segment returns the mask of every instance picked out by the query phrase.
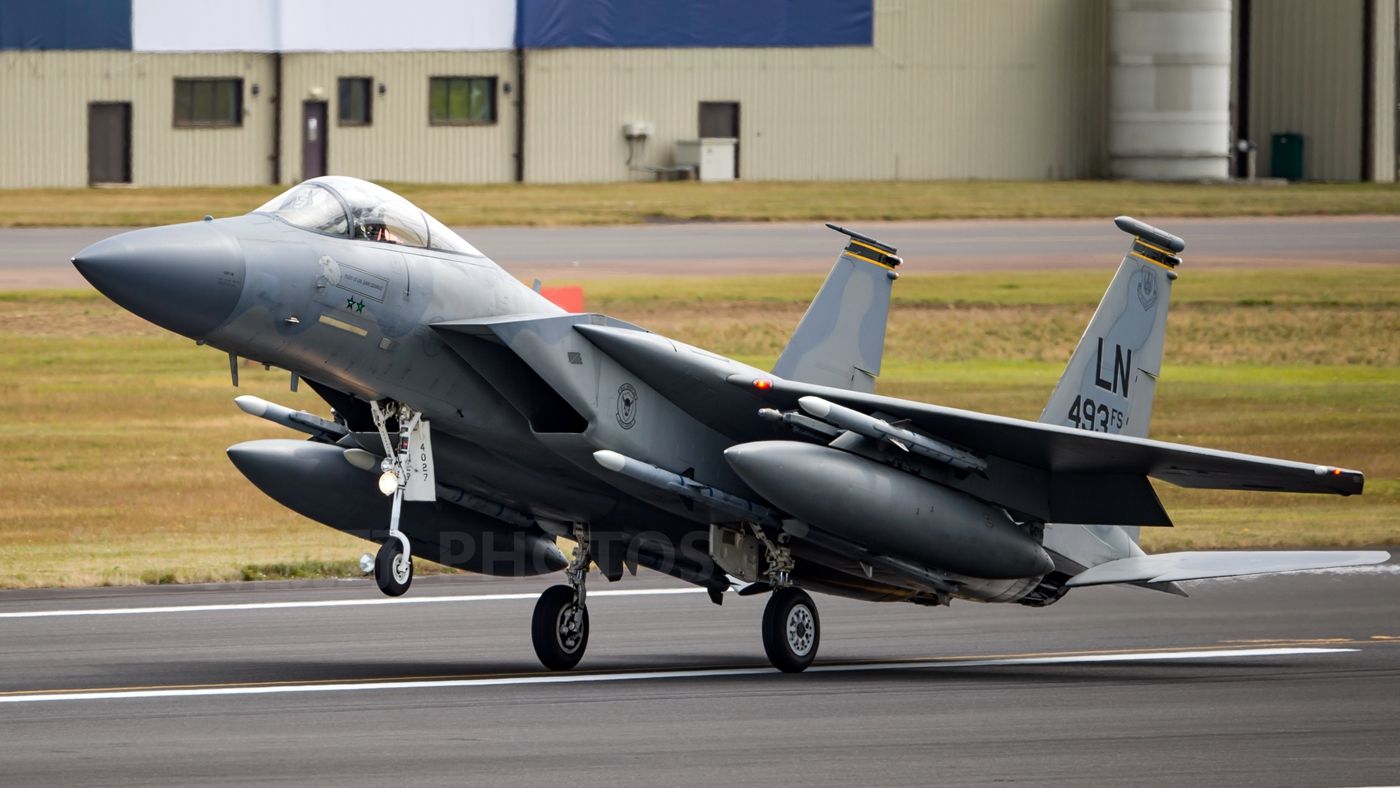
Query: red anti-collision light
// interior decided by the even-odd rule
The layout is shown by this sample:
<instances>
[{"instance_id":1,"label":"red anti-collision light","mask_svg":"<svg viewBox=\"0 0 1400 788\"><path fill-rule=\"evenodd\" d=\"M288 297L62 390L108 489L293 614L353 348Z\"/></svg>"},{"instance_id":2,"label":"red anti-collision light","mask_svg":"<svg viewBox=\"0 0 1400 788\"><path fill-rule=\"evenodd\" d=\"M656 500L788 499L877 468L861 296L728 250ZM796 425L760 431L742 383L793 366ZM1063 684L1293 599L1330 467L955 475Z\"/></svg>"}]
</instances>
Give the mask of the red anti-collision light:
<instances>
[{"instance_id":1,"label":"red anti-collision light","mask_svg":"<svg viewBox=\"0 0 1400 788\"><path fill-rule=\"evenodd\" d=\"M773 388L773 382L768 379L764 379L760 378L753 381L753 385L757 390L766 391Z\"/></svg>"}]
</instances>

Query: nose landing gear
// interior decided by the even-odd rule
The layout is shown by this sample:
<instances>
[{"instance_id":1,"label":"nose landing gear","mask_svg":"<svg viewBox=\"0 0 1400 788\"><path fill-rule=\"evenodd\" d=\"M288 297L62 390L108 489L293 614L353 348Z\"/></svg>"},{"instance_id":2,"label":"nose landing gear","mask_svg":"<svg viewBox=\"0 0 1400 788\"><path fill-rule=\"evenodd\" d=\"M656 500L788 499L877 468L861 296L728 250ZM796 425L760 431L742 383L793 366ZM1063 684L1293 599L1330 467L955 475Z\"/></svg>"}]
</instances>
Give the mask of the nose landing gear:
<instances>
[{"instance_id":1,"label":"nose landing gear","mask_svg":"<svg viewBox=\"0 0 1400 788\"><path fill-rule=\"evenodd\" d=\"M384 447L385 457L381 465L380 492L393 496L388 536L377 553L373 568L378 587L386 596L402 596L412 583L414 568L409 540L399 527L403 502L413 474L421 472L427 481L415 483L420 487L425 484L432 490L431 447L427 440L427 425L420 412L401 404L396 407L394 414L398 424L398 441L396 450L387 428L388 416L375 401L369 406ZM411 500L422 499L422 490L416 490ZM414 458L415 451L422 456Z\"/></svg>"}]
</instances>

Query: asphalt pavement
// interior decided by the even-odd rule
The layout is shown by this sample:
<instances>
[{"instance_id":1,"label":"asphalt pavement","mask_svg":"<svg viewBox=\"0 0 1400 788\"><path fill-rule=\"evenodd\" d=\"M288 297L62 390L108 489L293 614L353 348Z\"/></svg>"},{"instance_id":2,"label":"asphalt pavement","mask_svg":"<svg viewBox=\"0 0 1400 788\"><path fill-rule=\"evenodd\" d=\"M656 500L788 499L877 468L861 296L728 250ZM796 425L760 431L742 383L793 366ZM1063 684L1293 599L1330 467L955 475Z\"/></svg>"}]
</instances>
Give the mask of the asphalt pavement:
<instances>
[{"instance_id":1,"label":"asphalt pavement","mask_svg":"<svg viewBox=\"0 0 1400 788\"><path fill-rule=\"evenodd\" d=\"M797 223L689 223L563 228L457 228L461 235L520 279L541 278L545 283L602 276L826 273L843 240L817 222ZM1106 217L1092 220L1000 220L896 222L849 222L850 227L898 247L906 272L1030 270L1070 268L1111 269L1126 249L1123 236ZM1161 219L1141 217L1183 237L1188 244L1183 258L1191 268L1367 264L1400 265L1400 217L1301 217L1241 219ZM0 289L88 286L67 261L78 251L94 241L123 231L119 228L0 229Z\"/></svg>"},{"instance_id":2,"label":"asphalt pavement","mask_svg":"<svg viewBox=\"0 0 1400 788\"><path fill-rule=\"evenodd\" d=\"M766 666L758 629L764 597L728 598L721 608L688 587L653 574L590 586L591 644L577 672L548 674L535 661L527 632L534 596L550 579L513 581L465 576L420 579L401 603L388 601L367 581L0 593L0 785L225 784L752 785L1374 785L1400 782L1400 564L1333 572L1190 584L1190 600L1138 589L1081 589L1047 609L957 602L946 610L818 598L824 635L817 664L805 675L783 675Z\"/></svg>"}]
</instances>

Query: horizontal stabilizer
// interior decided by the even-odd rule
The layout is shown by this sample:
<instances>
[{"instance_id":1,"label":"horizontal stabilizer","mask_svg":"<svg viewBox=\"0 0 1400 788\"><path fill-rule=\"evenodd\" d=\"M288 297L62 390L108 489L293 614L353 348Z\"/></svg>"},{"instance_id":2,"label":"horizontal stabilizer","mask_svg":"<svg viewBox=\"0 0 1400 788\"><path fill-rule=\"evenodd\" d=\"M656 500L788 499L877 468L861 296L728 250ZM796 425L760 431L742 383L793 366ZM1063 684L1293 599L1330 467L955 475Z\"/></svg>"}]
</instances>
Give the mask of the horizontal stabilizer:
<instances>
[{"instance_id":1,"label":"horizontal stabilizer","mask_svg":"<svg viewBox=\"0 0 1400 788\"><path fill-rule=\"evenodd\" d=\"M1376 564L1390 560L1390 553L1383 551L1220 551L1216 552L1179 552L1123 558L1097 565L1071 578L1066 585L1073 587L1119 583L1164 583L1180 581Z\"/></svg>"}]
</instances>

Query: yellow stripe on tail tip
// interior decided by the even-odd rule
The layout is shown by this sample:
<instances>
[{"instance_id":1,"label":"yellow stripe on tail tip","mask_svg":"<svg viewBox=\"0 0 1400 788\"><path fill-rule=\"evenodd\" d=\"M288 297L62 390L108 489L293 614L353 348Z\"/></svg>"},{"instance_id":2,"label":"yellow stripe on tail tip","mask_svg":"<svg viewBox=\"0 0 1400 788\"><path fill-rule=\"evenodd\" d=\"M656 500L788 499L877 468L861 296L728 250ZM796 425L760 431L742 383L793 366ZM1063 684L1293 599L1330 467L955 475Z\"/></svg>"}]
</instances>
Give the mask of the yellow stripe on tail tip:
<instances>
[{"instance_id":1,"label":"yellow stripe on tail tip","mask_svg":"<svg viewBox=\"0 0 1400 788\"><path fill-rule=\"evenodd\" d=\"M1135 242L1166 256L1175 257L1175 253L1155 245L1142 239L1141 237L1135 236Z\"/></svg>"},{"instance_id":2,"label":"yellow stripe on tail tip","mask_svg":"<svg viewBox=\"0 0 1400 788\"><path fill-rule=\"evenodd\" d=\"M893 270L903 261L898 256L870 244L851 238L848 246L843 249L843 253L854 258ZM870 254L865 254L860 250L868 250Z\"/></svg>"},{"instance_id":3,"label":"yellow stripe on tail tip","mask_svg":"<svg viewBox=\"0 0 1400 788\"><path fill-rule=\"evenodd\" d=\"M1131 256L1144 261L1164 268L1170 271L1175 271L1174 267L1162 262L1145 256L1135 251L1129 253Z\"/></svg>"}]
</instances>

